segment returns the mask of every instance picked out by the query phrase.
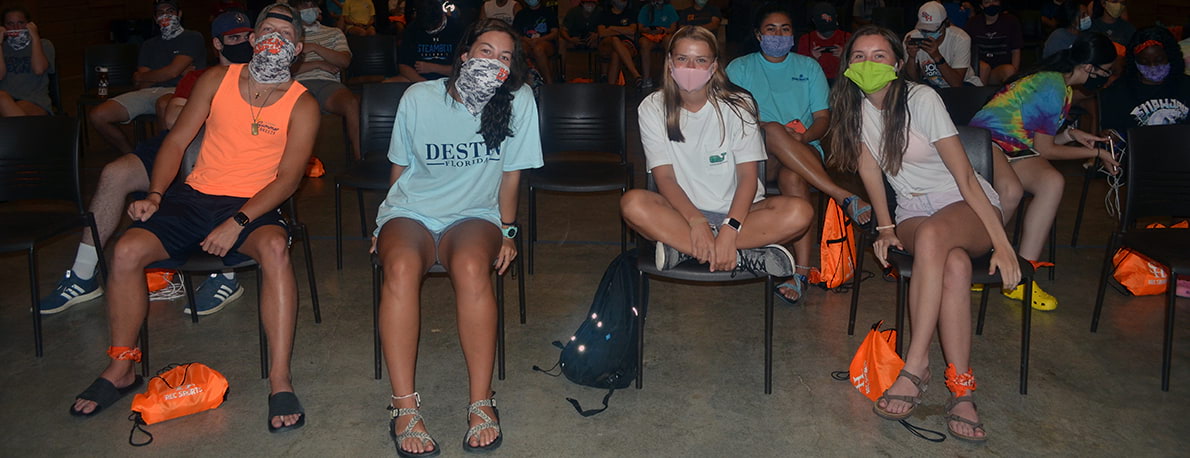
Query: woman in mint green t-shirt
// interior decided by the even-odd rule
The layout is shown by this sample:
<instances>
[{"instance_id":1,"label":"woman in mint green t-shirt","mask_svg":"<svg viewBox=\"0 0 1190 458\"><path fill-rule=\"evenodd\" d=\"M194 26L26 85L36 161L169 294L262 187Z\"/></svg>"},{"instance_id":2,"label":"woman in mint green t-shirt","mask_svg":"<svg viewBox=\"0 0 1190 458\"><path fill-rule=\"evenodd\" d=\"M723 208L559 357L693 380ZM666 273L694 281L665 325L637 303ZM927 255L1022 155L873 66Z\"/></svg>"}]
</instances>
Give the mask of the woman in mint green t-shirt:
<instances>
[{"instance_id":1,"label":"woman in mint green t-shirt","mask_svg":"<svg viewBox=\"0 0 1190 458\"><path fill-rule=\"evenodd\" d=\"M520 170L542 166L536 107L531 90L525 85L526 63L518 32L500 19L484 19L471 26L457 50L450 78L412 84L400 101L388 156L392 165L392 186L378 213L375 245L385 272L380 302L379 327L392 389L390 430L399 456L428 456L437 454L440 446L429 435L419 410L420 399L415 386L420 320L420 293L423 275L438 262L449 272L457 302L458 332L467 367L470 404L466 416L470 428L464 442L465 450L494 450L503 441L490 384L496 348L497 316L490 269L503 273L515 256L517 198Z\"/></svg>"}]
</instances>

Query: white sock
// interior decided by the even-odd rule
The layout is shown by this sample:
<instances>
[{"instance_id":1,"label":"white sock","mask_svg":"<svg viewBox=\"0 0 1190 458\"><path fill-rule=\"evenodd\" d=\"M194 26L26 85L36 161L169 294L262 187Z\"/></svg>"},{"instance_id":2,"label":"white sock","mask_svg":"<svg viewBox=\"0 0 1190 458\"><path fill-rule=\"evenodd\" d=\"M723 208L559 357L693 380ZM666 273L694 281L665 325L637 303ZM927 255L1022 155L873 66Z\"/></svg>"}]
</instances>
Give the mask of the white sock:
<instances>
[{"instance_id":1,"label":"white sock","mask_svg":"<svg viewBox=\"0 0 1190 458\"><path fill-rule=\"evenodd\" d=\"M77 277L84 280L91 279L95 274L95 270L98 263L98 255L94 246L83 243L80 243L72 270Z\"/></svg>"},{"instance_id":2,"label":"white sock","mask_svg":"<svg viewBox=\"0 0 1190 458\"><path fill-rule=\"evenodd\" d=\"M223 275L226 279L230 280L234 280L235 279L235 275L234 271L228 271L223 273Z\"/></svg>"}]
</instances>

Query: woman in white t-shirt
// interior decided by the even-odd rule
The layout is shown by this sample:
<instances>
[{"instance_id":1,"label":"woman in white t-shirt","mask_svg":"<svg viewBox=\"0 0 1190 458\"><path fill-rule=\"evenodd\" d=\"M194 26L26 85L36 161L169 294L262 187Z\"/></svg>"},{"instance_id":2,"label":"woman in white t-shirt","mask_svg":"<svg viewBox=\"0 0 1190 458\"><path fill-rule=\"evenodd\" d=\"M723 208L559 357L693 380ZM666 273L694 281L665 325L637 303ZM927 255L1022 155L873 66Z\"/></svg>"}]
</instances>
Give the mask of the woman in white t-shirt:
<instances>
[{"instance_id":1,"label":"woman in white t-shirt","mask_svg":"<svg viewBox=\"0 0 1190 458\"><path fill-rule=\"evenodd\" d=\"M662 89L647 96L638 109L641 136L647 161L658 191L631 190L621 199L622 214L627 223L646 238L657 241L656 266L663 271L691 258L709 264L712 271L727 271L740 268L782 276L792 275L793 256L780 244L804 233L813 212L806 200L781 196L765 198L758 177L758 162L767 158L757 128L757 109L750 95L729 83L717 60L720 54L715 36L700 26L686 26L676 32L667 49Z\"/></svg>"},{"instance_id":2,"label":"woman in white t-shirt","mask_svg":"<svg viewBox=\"0 0 1190 458\"><path fill-rule=\"evenodd\" d=\"M929 349L936 327L947 363L946 384L953 394L946 406L948 431L956 438L981 442L988 438L978 418L971 393L976 383L969 365L971 338L970 300L971 258L992 251L991 270L999 269L1006 288L1014 287L1021 277L1016 255L1004 231L996 193L985 179L975 174L940 97L931 88L899 79L897 73L906 63L906 51L898 37L889 30L871 25L858 30L845 47L845 79L836 84L831 95L832 123L828 137L832 150L830 165L860 175L874 208L879 235L873 247L877 258L884 265L890 246L914 253L914 281L910 283L909 300L912 338L905 356L905 365L895 382L874 405L874 411L883 418L898 420L910 417L929 381ZM896 222L889 213L883 179L887 179L897 195Z\"/></svg>"}]
</instances>

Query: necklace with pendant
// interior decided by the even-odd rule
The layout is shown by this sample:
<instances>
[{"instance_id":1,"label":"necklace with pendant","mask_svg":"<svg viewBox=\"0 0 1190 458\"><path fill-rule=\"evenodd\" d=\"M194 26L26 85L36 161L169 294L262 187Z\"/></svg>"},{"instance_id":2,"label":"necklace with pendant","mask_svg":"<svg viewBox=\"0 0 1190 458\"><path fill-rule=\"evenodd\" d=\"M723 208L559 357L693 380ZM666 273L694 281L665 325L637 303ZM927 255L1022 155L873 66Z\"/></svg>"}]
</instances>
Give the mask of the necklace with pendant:
<instances>
[{"instance_id":1,"label":"necklace with pendant","mask_svg":"<svg viewBox=\"0 0 1190 458\"><path fill-rule=\"evenodd\" d=\"M252 78L249 76L249 90L254 94L252 103L249 103L250 114L252 119L251 128L251 135L256 136L259 134L260 120L264 110L264 104L262 101L259 111L253 111L254 103L260 96L260 91L255 90ZM266 95L264 103L268 101L272 94L280 84L275 84Z\"/></svg>"}]
</instances>

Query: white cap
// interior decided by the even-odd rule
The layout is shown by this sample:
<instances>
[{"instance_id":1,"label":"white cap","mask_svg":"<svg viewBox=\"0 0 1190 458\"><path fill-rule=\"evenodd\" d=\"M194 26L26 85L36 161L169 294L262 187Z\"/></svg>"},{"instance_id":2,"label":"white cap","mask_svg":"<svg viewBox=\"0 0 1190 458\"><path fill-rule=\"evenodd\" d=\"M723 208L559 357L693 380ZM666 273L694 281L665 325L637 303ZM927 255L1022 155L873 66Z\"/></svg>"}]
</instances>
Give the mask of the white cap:
<instances>
[{"instance_id":1,"label":"white cap","mask_svg":"<svg viewBox=\"0 0 1190 458\"><path fill-rule=\"evenodd\" d=\"M938 1L931 1L924 4L920 7L917 15L918 19L915 29L931 31L936 31L947 18L946 9Z\"/></svg>"}]
</instances>

